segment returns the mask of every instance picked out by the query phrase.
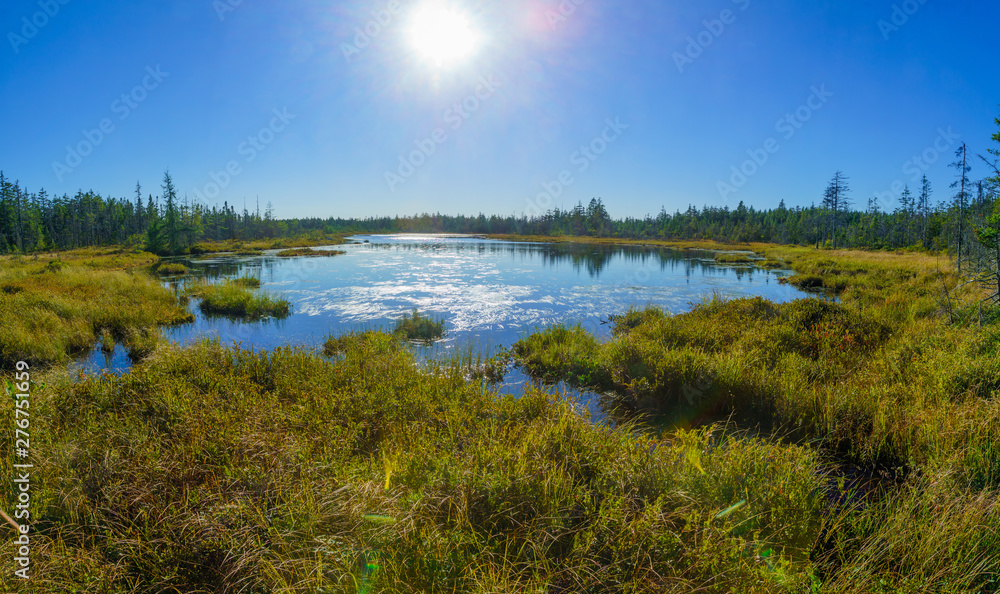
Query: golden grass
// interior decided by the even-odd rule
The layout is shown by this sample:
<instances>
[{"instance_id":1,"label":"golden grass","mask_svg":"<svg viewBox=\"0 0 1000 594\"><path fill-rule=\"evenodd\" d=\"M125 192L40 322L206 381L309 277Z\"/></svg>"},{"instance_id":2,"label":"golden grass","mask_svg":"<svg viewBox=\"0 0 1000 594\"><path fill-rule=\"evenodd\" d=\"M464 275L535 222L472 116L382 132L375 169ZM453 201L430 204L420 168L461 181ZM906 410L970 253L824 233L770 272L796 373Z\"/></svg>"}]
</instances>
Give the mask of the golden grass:
<instances>
[{"instance_id":1,"label":"golden grass","mask_svg":"<svg viewBox=\"0 0 1000 594\"><path fill-rule=\"evenodd\" d=\"M20 359L36 364L65 362L72 356L91 350L102 333L132 349L142 342L149 343L148 335L159 326L190 322L194 318L177 301L174 295L149 274L149 266L159 261L151 254L92 249L60 253L57 260L41 256L34 258L5 258L0 269L0 365L7 369Z\"/></svg>"}]
</instances>

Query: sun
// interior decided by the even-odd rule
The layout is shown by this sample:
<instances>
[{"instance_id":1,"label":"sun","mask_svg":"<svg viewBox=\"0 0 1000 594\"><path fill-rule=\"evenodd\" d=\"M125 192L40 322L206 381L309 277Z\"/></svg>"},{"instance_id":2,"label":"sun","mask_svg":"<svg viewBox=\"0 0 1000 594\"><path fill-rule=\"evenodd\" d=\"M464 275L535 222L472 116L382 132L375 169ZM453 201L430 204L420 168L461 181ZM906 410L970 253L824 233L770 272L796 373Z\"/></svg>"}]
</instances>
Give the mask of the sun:
<instances>
[{"instance_id":1,"label":"sun","mask_svg":"<svg viewBox=\"0 0 1000 594\"><path fill-rule=\"evenodd\" d=\"M437 67L447 67L456 65L466 60L476 52L481 42L480 34L472 27L467 17L460 12L440 2L429 2L415 9L409 25L409 37L414 51L425 61Z\"/></svg>"}]
</instances>

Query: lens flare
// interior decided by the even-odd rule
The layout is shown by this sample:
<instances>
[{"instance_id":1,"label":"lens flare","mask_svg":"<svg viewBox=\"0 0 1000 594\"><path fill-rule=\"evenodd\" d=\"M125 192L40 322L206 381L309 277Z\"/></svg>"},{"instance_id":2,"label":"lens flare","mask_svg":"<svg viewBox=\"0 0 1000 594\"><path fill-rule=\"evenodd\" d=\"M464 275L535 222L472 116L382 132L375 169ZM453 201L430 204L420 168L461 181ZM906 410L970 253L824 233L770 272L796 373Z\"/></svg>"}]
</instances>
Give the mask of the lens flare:
<instances>
[{"instance_id":1,"label":"lens flare","mask_svg":"<svg viewBox=\"0 0 1000 594\"><path fill-rule=\"evenodd\" d=\"M440 2L432 2L416 8L411 20L409 28L410 41L415 52L427 62L437 67L446 67L456 65L466 60L475 53L481 42L481 36L471 25L468 18L460 12Z\"/></svg>"}]
</instances>

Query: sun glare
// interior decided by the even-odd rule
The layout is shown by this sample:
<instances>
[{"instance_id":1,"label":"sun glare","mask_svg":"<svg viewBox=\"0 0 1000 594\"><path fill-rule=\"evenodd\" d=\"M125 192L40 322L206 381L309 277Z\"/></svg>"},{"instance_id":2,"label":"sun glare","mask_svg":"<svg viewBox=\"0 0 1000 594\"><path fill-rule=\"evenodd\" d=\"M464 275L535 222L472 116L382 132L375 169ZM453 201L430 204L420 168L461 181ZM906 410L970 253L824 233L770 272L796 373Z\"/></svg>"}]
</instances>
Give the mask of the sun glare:
<instances>
[{"instance_id":1,"label":"sun glare","mask_svg":"<svg viewBox=\"0 0 1000 594\"><path fill-rule=\"evenodd\" d=\"M434 2L418 7L415 11L410 24L410 39L414 49L424 60L438 67L446 67L460 63L475 53L480 43L480 37L463 14L439 2Z\"/></svg>"}]
</instances>

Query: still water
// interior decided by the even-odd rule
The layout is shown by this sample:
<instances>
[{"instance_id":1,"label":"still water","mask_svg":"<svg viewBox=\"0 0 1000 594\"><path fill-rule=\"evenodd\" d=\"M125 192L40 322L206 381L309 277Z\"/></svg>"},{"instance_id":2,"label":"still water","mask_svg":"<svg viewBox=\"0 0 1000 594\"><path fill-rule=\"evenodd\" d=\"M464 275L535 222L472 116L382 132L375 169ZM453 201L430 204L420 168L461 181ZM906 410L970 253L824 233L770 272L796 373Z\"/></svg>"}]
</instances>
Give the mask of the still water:
<instances>
[{"instance_id":1,"label":"still water","mask_svg":"<svg viewBox=\"0 0 1000 594\"><path fill-rule=\"evenodd\" d=\"M447 338L431 347L414 347L421 357L470 352L489 355L537 330L561 323L579 323L602 337L609 334L606 318L635 306L656 305L676 314L690 310L693 304L715 293L726 297L761 296L780 303L805 296L795 288L777 281L789 272L714 264L714 253L635 246L603 246L563 244L515 243L474 238L427 235L353 236L353 244L317 250L345 250L347 255L333 257L278 259L272 251L257 257L218 256L179 260L191 268L191 276L170 281L177 289L192 278L205 277L219 280L249 275L261 278L262 289L290 300L292 313L287 319L248 323L205 317L192 302L195 323L163 330L168 339L183 345L205 338L218 338L225 344L236 342L259 350L291 345L317 348L330 336L357 330L380 328L391 330L396 320L415 309L447 321ZM107 357L97 350L81 363L87 371L122 371L129 365L122 349ZM524 378L510 377L513 384Z\"/></svg>"}]
</instances>

